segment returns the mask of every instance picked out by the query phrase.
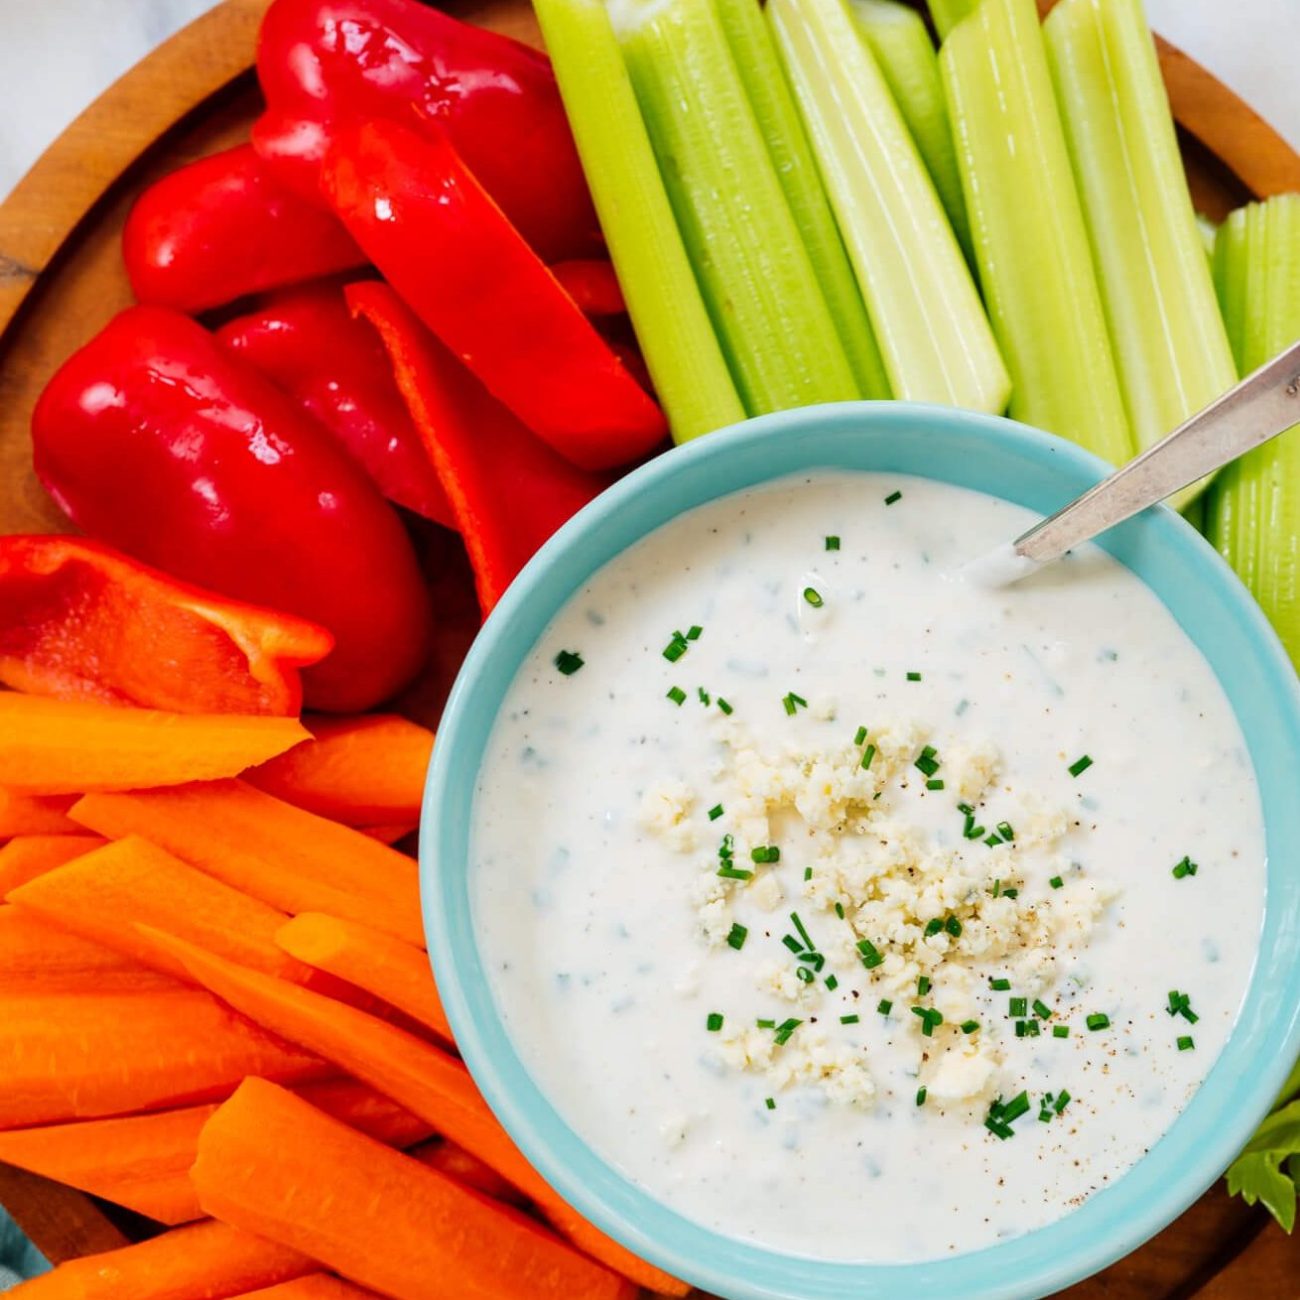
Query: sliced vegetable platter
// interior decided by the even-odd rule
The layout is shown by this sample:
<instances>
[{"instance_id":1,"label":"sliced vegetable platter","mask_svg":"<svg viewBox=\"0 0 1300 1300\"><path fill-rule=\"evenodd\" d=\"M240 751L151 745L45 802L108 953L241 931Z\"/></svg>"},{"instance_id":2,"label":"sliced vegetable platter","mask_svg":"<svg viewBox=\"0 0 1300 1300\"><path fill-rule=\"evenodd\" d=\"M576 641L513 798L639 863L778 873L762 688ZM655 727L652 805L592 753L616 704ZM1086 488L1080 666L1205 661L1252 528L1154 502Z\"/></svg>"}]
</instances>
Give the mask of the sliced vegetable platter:
<instances>
[{"instance_id":1,"label":"sliced vegetable platter","mask_svg":"<svg viewBox=\"0 0 1300 1300\"><path fill-rule=\"evenodd\" d=\"M261 104L250 74L253 43L266 0L228 0L130 73L63 136L0 211L0 533L62 531L67 524L32 477L30 430L34 403L57 367L132 299L121 262L121 234L127 211L142 188L185 162L244 141ZM1070 1294L1102 1297L1288 1294L1297 1251L1258 1208L1249 1209L1217 1186L1153 1242ZM1184 128L1183 157L1198 209L1216 220L1251 197L1300 188L1300 159L1242 103L1177 51L1163 47L1162 65L1176 117ZM0 1164L0 1200L56 1263L146 1237L154 1230L148 1221L57 1183ZM405 714L431 726L480 619L471 570L454 535L431 525L416 532L421 562L438 612L429 669L398 703ZM359 1114L372 1100L309 1084L315 1104L407 1146L428 1136L421 1126L404 1131L411 1118L398 1112ZM459 16L539 45L539 31L526 0L491 0L485 4L454 7ZM356 951L324 925L299 917L282 940L292 960L325 961L321 951ZM246 1126L301 1123L302 1114L283 1112L284 1097L253 1097L227 1123L231 1144ZM144 867L138 860L119 861L119 880Z\"/></svg>"}]
</instances>

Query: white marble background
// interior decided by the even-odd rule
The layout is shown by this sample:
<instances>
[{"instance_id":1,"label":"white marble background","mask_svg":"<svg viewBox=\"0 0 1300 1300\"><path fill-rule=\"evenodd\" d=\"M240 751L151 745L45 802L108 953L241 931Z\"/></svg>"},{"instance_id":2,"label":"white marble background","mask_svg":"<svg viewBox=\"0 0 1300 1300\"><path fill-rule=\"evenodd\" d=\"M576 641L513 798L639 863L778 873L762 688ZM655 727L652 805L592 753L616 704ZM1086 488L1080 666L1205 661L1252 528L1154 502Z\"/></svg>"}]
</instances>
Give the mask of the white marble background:
<instances>
[{"instance_id":1,"label":"white marble background","mask_svg":"<svg viewBox=\"0 0 1300 1300\"><path fill-rule=\"evenodd\" d=\"M61 129L106 86L170 33L211 6L214 0L0 0L0 169L0 196L4 195ZM1300 0L1146 0L1155 28L1210 68L1249 101L1298 147L1300 143L1300 82L1294 55L1300 44Z\"/></svg>"}]
</instances>

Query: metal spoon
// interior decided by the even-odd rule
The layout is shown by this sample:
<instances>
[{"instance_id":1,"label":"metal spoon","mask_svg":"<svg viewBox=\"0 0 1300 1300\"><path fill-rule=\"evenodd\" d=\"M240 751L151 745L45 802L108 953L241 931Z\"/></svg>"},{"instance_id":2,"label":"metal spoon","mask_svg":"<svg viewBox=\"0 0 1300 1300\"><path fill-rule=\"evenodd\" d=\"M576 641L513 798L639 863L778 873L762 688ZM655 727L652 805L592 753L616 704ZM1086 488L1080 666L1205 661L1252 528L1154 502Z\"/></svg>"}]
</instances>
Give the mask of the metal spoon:
<instances>
[{"instance_id":1,"label":"metal spoon","mask_svg":"<svg viewBox=\"0 0 1300 1300\"><path fill-rule=\"evenodd\" d=\"M1300 345L1299 341L1269 361L1157 443L1059 511L1022 534L1006 549L982 562L982 579L990 585L1005 585L1062 556L1067 552L1300 423Z\"/></svg>"}]
</instances>

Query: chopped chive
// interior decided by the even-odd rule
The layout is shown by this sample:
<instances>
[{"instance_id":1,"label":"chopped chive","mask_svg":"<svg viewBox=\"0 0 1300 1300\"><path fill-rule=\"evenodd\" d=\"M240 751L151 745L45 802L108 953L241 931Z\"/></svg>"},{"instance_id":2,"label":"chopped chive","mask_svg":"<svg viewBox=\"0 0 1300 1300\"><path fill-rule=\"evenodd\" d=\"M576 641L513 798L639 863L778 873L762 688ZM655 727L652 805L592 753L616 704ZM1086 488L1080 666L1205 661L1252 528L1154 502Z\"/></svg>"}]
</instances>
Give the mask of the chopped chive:
<instances>
[{"instance_id":1,"label":"chopped chive","mask_svg":"<svg viewBox=\"0 0 1300 1300\"><path fill-rule=\"evenodd\" d=\"M842 903L836 902L834 905L834 909L839 919L844 919L845 915L845 911Z\"/></svg>"},{"instance_id":2,"label":"chopped chive","mask_svg":"<svg viewBox=\"0 0 1300 1300\"><path fill-rule=\"evenodd\" d=\"M973 816L974 810L972 806L966 803L959 803L957 806L957 810L967 816Z\"/></svg>"},{"instance_id":3,"label":"chopped chive","mask_svg":"<svg viewBox=\"0 0 1300 1300\"><path fill-rule=\"evenodd\" d=\"M923 975L918 977L917 986L917 995L922 997L927 995L930 991L931 987L931 982L928 976Z\"/></svg>"},{"instance_id":4,"label":"chopped chive","mask_svg":"<svg viewBox=\"0 0 1300 1300\"><path fill-rule=\"evenodd\" d=\"M686 634L686 640L691 641L695 641L699 639L702 634L703 628L699 625L692 625L688 630Z\"/></svg>"},{"instance_id":5,"label":"chopped chive","mask_svg":"<svg viewBox=\"0 0 1300 1300\"><path fill-rule=\"evenodd\" d=\"M827 535L824 540L826 551L836 551L840 550L840 544L841 540L839 536L835 535Z\"/></svg>"},{"instance_id":6,"label":"chopped chive","mask_svg":"<svg viewBox=\"0 0 1300 1300\"><path fill-rule=\"evenodd\" d=\"M1028 1015L1028 999L1025 997L1014 997L1009 1000L1009 1014L1013 1017L1023 1017Z\"/></svg>"},{"instance_id":7,"label":"chopped chive","mask_svg":"<svg viewBox=\"0 0 1300 1300\"><path fill-rule=\"evenodd\" d=\"M1024 1020L1017 1020L1014 1027L1015 1037L1020 1038L1025 1037L1027 1032L1027 1022Z\"/></svg>"},{"instance_id":8,"label":"chopped chive","mask_svg":"<svg viewBox=\"0 0 1300 1300\"><path fill-rule=\"evenodd\" d=\"M805 867L803 881L811 881L813 874L813 868L810 866Z\"/></svg>"},{"instance_id":9,"label":"chopped chive","mask_svg":"<svg viewBox=\"0 0 1300 1300\"><path fill-rule=\"evenodd\" d=\"M906 672L906 680L910 682L918 682L922 680L922 673L918 671L913 670Z\"/></svg>"},{"instance_id":10,"label":"chopped chive","mask_svg":"<svg viewBox=\"0 0 1300 1300\"><path fill-rule=\"evenodd\" d=\"M733 712L733 706L728 703L724 698L718 696L717 703L720 710L726 715L731 715Z\"/></svg>"},{"instance_id":11,"label":"chopped chive","mask_svg":"<svg viewBox=\"0 0 1300 1300\"><path fill-rule=\"evenodd\" d=\"M901 499L902 495L901 491L896 490L887 496L884 500L884 505L889 506Z\"/></svg>"},{"instance_id":12,"label":"chopped chive","mask_svg":"<svg viewBox=\"0 0 1300 1300\"><path fill-rule=\"evenodd\" d=\"M1030 1104L1027 1092L1023 1091L1009 1102L1002 1106L998 1117L1004 1124L1011 1124L1016 1119L1030 1110Z\"/></svg>"},{"instance_id":13,"label":"chopped chive","mask_svg":"<svg viewBox=\"0 0 1300 1300\"><path fill-rule=\"evenodd\" d=\"M793 692L789 692L782 700L782 703L787 715L793 716L799 707L807 707L807 701L802 697Z\"/></svg>"},{"instance_id":14,"label":"chopped chive","mask_svg":"<svg viewBox=\"0 0 1300 1300\"><path fill-rule=\"evenodd\" d=\"M839 1022L843 1025L850 1025L860 1023L860 1016L855 1013L841 1016Z\"/></svg>"},{"instance_id":15,"label":"chopped chive","mask_svg":"<svg viewBox=\"0 0 1300 1300\"><path fill-rule=\"evenodd\" d=\"M803 597L807 604L814 608L821 608L824 604L823 596L813 587L806 587L803 592Z\"/></svg>"},{"instance_id":16,"label":"chopped chive","mask_svg":"<svg viewBox=\"0 0 1300 1300\"><path fill-rule=\"evenodd\" d=\"M1059 889L1063 887L1063 880L1061 876L1058 875L1051 878L1049 881L1050 886L1054 889Z\"/></svg>"},{"instance_id":17,"label":"chopped chive","mask_svg":"<svg viewBox=\"0 0 1300 1300\"><path fill-rule=\"evenodd\" d=\"M768 1110L776 1110L776 1103L773 1097L767 1097L765 1100L765 1105Z\"/></svg>"},{"instance_id":18,"label":"chopped chive","mask_svg":"<svg viewBox=\"0 0 1300 1300\"><path fill-rule=\"evenodd\" d=\"M1194 1039L1190 1036L1180 1036L1177 1040L1177 1047L1180 1052L1194 1049Z\"/></svg>"},{"instance_id":19,"label":"chopped chive","mask_svg":"<svg viewBox=\"0 0 1300 1300\"><path fill-rule=\"evenodd\" d=\"M1053 1036L1056 1038L1065 1038L1069 1037L1070 1031L1068 1026L1058 1024L1053 1027Z\"/></svg>"},{"instance_id":20,"label":"chopped chive","mask_svg":"<svg viewBox=\"0 0 1300 1300\"><path fill-rule=\"evenodd\" d=\"M838 982L837 977L833 974L826 976L825 982L826 988L830 991L835 991L838 986Z\"/></svg>"},{"instance_id":21,"label":"chopped chive","mask_svg":"<svg viewBox=\"0 0 1300 1300\"><path fill-rule=\"evenodd\" d=\"M1189 856L1185 856L1182 860L1172 868L1172 874L1176 879L1180 879L1197 875L1198 865L1191 860Z\"/></svg>"},{"instance_id":22,"label":"chopped chive","mask_svg":"<svg viewBox=\"0 0 1300 1300\"><path fill-rule=\"evenodd\" d=\"M1086 1018L1086 1026L1091 1031L1099 1031L1110 1027L1110 1021L1108 1015L1104 1013L1091 1013Z\"/></svg>"},{"instance_id":23,"label":"chopped chive","mask_svg":"<svg viewBox=\"0 0 1300 1300\"><path fill-rule=\"evenodd\" d=\"M797 913L791 912L791 919L799 935L803 940L806 947L809 951L815 952L816 948L801 920Z\"/></svg>"},{"instance_id":24,"label":"chopped chive","mask_svg":"<svg viewBox=\"0 0 1300 1300\"><path fill-rule=\"evenodd\" d=\"M877 1006L878 1013L882 1015L887 1016L892 1009L892 1001L888 999L881 999Z\"/></svg>"},{"instance_id":25,"label":"chopped chive","mask_svg":"<svg viewBox=\"0 0 1300 1300\"><path fill-rule=\"evenodd\" d=\"M868 729L864 726L859 726L855 734L853 743L857 746L862 745L866 740L868 733Z\"/></svg>"},{"instance_id":26,"label":"chopped chive","mask_svg":"<svg viewBox=\"0 0 1300 1300\"><path fill-rule=\"evenodd\" d=\"M936 935L944 929L944 921L940 918L933 918L926 925L924 931L924 937L930 937Z\"/></svg>"},{"instance_id":27,"label":"chopped chive","mask_svg":"<svg viewBox=\"0 0 1300 1300\"><path fill-rule=\"evenodd\" d=\"M721 1013L713 1012L707 1016L706 1025L708 1031L713 1032L720 1031L724 1023L724 1018Z\"/></svg>"},{"instance_id":28,"label":"chopped chive","mask_svg":"<svg viewBox=\"0 0 1300 1300\"><path fill-rule=\"evenodd\" d=\"M1000 836L995 833L990 833L985 839L985 844L989 846L995 846L1003 842Z\"/></svg>"},{"instance_id":29,"label":"chopped chive","mask_svg":"<svg viewBox=\"0 0 1300 1300\"><path fill-rule=\"evenodd\" d=\"M790 950L797 955L804 951L803 946L798 939L791 935L787 935L782 937L782 943Z\"/></svg>"},{"instance_id":30,"label":"chopped chive","mask_svg":"<svg viewBox=\"0 0 1300 1300\"><path fill-rule=\"evenodd\" d=\"M1024 1022L1025 1026L1025 1035L1031 1037L1036 1037L1040 1035L1040 1024L1037 1019L1031 1018Z\"/></svg>"},{"instance_id":31,"label":"chopped chive","mask_svg":"<svg viewBox=\"0 0 1300 1300\"><path fill-rule=\"evenodd\" d=\"M926 1008L914 1005L910 1010L921 1019L921 1032L923 1036L932 1037L934 1028L943 1023L943 1016L936 1008Z\"/></svg>"},{"instance_id":32,"label":"chopped chive","mask_svg":"<svg viewBox=\"0 0 1300 1300\"><path fill-rule=\"evenodd\" d=\"M922 750L914 763L915 767L928 777L933 777L940 767L940 763L937 758L937 751L933 746L927 745Z\"/></svg>"},{"instance_id":33,"label":"chopped chive","mask_svg":"<svg viewBox=\"0 0 1300 1300\"><path fill-rule=\"evenodd\" d=\"M749 870L736 868L725 861L716 874L720 878L746 881L753 878L754 873Z\"/></svg>"},{"instance_id":34,"label":"chopped chive","mask_svg":"<svg viewBox=\"0 0 1300 1300\"><path fill-rule=\"evenodd\" d=\"M943 790L945 787L945 782L942 778L928 779L925 784L927 790L934 791Z\"/></svg>"},{"instance_id":35,"label":"chopped chive","mask_svg":"<svg viewBox=\"0 0 1300 1300\"><path fill-rule=\"evenodd\" d=\"M751 850L751 858L753 862L760 864L777 863L780 859L780 850L778 846L769 845L756 847Z\"/></svg>"},{"instance_id":36,"label":"chopped chive","mask_svg":"<svg viewBox=\"0 0 1300 1300\"><path fill-rule=\"evenodd\" d=\"M1043 1020L1050 1020L1054 1012L1039 999L1035 999L1031 1005L1036 1015Z\"/></svg>"},{"instance_id":37,"label":"chopped chive","mask_svg":"<svg viewBox=\"0 0 1300 1300\"><path fill-rule=\"evenodd\" d=\"M724 815L724 809L721 804L717 804L708 811L708 817L710 821L715 821Z\"/></svg>"},{"instance_id":38,"label":"chopped chive","mask_svg":"<svg viewBox=\"0 0 1300 1300\"><path fill-rule=\"evenodd\" d=\"M1071 1099L1071 1095L1067 1090L1063 1090L1055 1099L1053 1103L1053 1109L1057 1115L1061 1114L1069 1103Z\"/></svg>"},{"instance_id":39,"label":"chopped chive","mask_svg":"<svg viewBox=\"0 0 1300 1300\"><path fill-rule=\"evenodd\" d=\"M962 924L957 917L950 915L946 920L944 927L948 934L954 938L959 937L962 933Z\"/></svg>"},{"instance_id":40,"label":"chopped chive","mask_svg":"<svg viewBox=\"0 0 1300 1300\"><path fill-rule=\"evenodd\" d=\"M574 674L584 666L584 661L580 654L566 650L562 650L555 656L554 665L562 675L568 676Z\"/></svg>"},{"instance_id":41,"label":"chopped chive","mask_svg":"<svg viewBox=\"0 0 1300 1300\"><path fill-rule=\"evenodd\" d=\"M1018 888L1004 888L1001 896L1011 899L1016 899L1018 896Z\"/></svg>"},{"instance_id":42,"label":"chopped chive","mask_svg":"<svg viewBox=\"0 0 1300 1300\"><path fill-rule=\"evenodd\" d=\"M809 966L802 966L797 967L795 973L797 978L804 984L811 984L815 978L815 973Z\"/></svg>"},{"instance_id":43,"label":"chopped chive","mask_svg":"<svg viewBox=\"0 0 1300 1300\"><path fill-rule=\"evenodd\" d=\"M747 927L734 922L725 941L733 949L738 951L742 949L747 938L748 932Z\"/></svg>"},{"instance_id":44,"label":"chopped chive","mask_svg":"<svg viewBox=\"0 0 1300 1300\"><path fill-rule=\"evenodd\" d=\"M972 1034L979 1029L979 1022L973 1019L961 1022L960 1029L965 1034Z\"/></svg>"},{"instance_id":45,"label":"chopped chive","mask_svg":"<svg viewBox=\"0 0 1300 1300\"><path fill-rule=\"evenodd\" d=\"M677 662L685 654L688 647L684 641L679 641L675 640L662 650L663 657L670 662Z\"/></svg>"},{"instance_id":46,"label":"chopped chive","mask_svg":"<svg viewBox=\"0 0 1300 1300\"><path fill-rule=\"evenodd\" d=\"M1011 981L1006 978L990 978L990 988L994 991L1008 991L1011 987Z\"/></svg>"},{"instance_id":47,"label":"chopped chive","mask_svg":"<svg viewBox=\"0 0 1300 1300\"><path fill-rule=\"evenodd\" d=\"M679 707L683 704L686 698L686 693L675 685L670 688L666 694L666 698L670 699Z\"/></svg>"},{"instance_id":48,"label":"chopped chive","mask_svg":"<svg viewBox=\"0 0 1300 1300\"><path fill-rule=\"evenodd\" d=\"M915 1103L918 1107L924 1105L927 1095L927 1090L925 1086L921 1086L917 1091L915 1098Z\"/></svg>"},{"instance_id":49,"label":"chopped chive","mask_svg":"<svg viewBox=\"0 0 1300 1300\"><path fill-rule=\"evenodd\" d=\"M799 1019L790 1018L786 1020L777 1028L774 1041L778 1045L784 1045L803 1022Z\"/></svg>"},{"instance_id":50,"label":"chopped chive","mask_svg":"<svg viewBox=\"0 0 1300 1300\"><path fill-rule=\"evenodd\" d=\"M1015 837L1014 830L1008 821L1003 821L997 824L996 829L1005 841L1012 841Z\"/></svg>"},{"instance_id":51,"label":"chopped chive","mask_svg":"<svg viewBox=\"0 0 1300 1300\"><path fill-rule=\"evenodd\" d=\"M767 1029L774 1030L776 1027L776 1021L772 1019L758 1019L755 1026L760 1029Z\"/></svg>"},{"instance_id":52,"label":"chopped chive","mask_svg":"<svg viewBox=\"0 0 1300 1300\"><path fill-rule=\"evenodd\" d=\"M868 744L864 752L860 765L862 769L869 769L877 751L875 744Z\"/></svg>"},{"instance_id":53,"label":"chopped chive","mask_svg":"<svg viewBox=\"0 0 1300 1300\"><path fill-rule=\"evenodd\" d=\"M1089 755L1085 754L1068 766L1068 770L1072 776L1076 778L1093 765L1093 760Z\"/></svg>"},{"instance_id":54,"label":"chopped chive","mask_svg":"<svg viewBox=\"0 0 1300 1300\"><path fill-rule=\"evenodd\" d=\"M980 825L975 824L972 818L968 815L967 820L967 824L963 832L965 839L972 840L982 839L986 833L986 828Z\"/></svg>"},{"instance_id":55,"label":"chopped chive","mask_svg":"<svg viewBox=\"0 0 1300 1300\"><path fill-rule=\"evenodd\" d=\"M697 689L697 695L701 704L707 707L711 703L711 699L710 695L702 686Z\"/></svg>"},{"instance_id":56,"label":"chopped chive","mask_svg":"<svg viewBox=\"0 0 1300 1300\"><path fill-rule=\"evenodd\" d=\"M867 939L862 939L856 944L863 966L868 970L873 969L882 964L884 958L871 941Z\"/></svg>"}]
</instances>

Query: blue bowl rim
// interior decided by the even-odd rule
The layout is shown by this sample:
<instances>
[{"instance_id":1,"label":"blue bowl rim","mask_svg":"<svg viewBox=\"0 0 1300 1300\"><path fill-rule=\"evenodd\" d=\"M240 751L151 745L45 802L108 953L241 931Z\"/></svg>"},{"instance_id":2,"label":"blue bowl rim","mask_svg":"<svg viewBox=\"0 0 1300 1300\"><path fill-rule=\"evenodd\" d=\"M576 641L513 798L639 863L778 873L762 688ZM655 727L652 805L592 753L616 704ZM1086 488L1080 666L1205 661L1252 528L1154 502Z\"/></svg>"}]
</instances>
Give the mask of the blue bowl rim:
<instances>
[{"instance_id":1,"label":"blue bowl rim","mask_svg":"<svg viewBox=\"0 0 1300 1300\"><path fill-rule=\"evenodd\" d=\"M920 1263L880 1264L816 1260L775 1252L704 1229L632 1184L573 1132L533 1081L500 1022L474 941L466 864L470 805L483 748L504 694L520 663L567 598L601 565L655 527L700 503L788 474L838 468L907 473L976 488L1046 512L1105 476L1111 467L1069 442L1001 417L918 403L852 401L757 417L659 456L616 483L559 530L524 568L486 622L463 663L443 716L425 791L420 844L421 895L428 949L458 1047L491 1108L532 1164L571 1205L616 1240L675 1276L737 1300L853 1296L927 1300L960 1294L972 1300L1046 1295L1090 1275L1134 1249L1178 1216L1215 1180L1268 1110L1300 1049L1300 807L1289 808L1282 786L1300 751L1300 685L1285 651L1252 598L1212 548L1182 519L1161 505L1112 530L1101 544L1149 584L1211 661L1246 735L1265 807L1268 871L1264 926L1248 992L1233 1032L1197 1093L1164 1136L1121 1178L1055 1223L975 1252ZM1009 483L996 466L1013 463L1027 484ZM868 443L877 461L848 463ZM942 458L954 442L965 459ZM621 531L629 535L615 546L601 544ZM1212 620L1193 633L1184 620ZM926 468L899 468L919 456ZM673 496L684 483L696 492Z\"/></svg>"}]
</instances>

